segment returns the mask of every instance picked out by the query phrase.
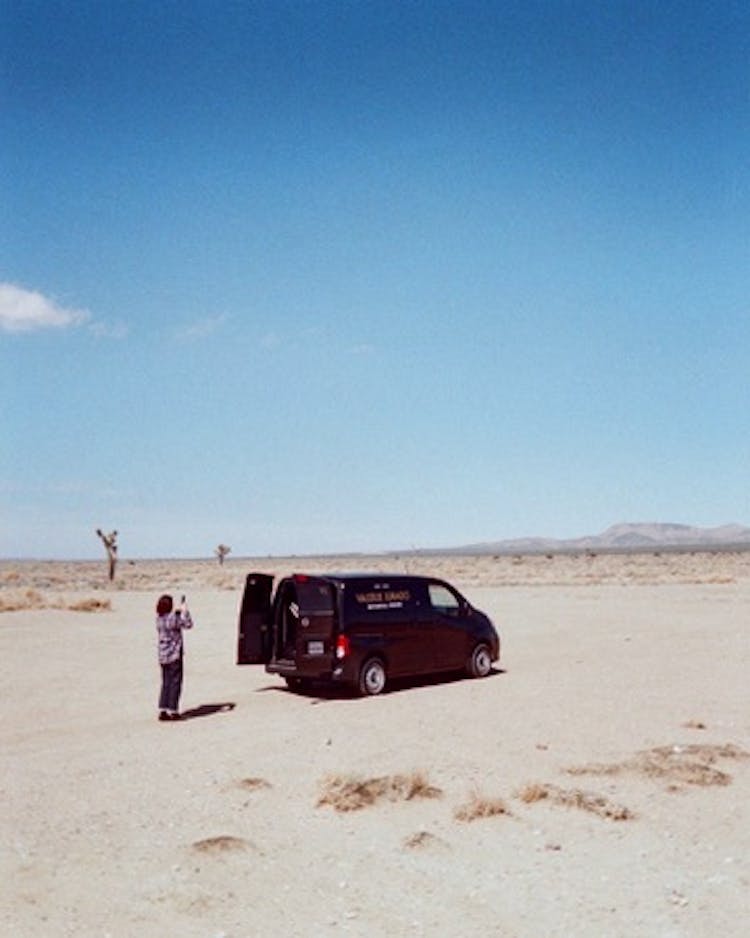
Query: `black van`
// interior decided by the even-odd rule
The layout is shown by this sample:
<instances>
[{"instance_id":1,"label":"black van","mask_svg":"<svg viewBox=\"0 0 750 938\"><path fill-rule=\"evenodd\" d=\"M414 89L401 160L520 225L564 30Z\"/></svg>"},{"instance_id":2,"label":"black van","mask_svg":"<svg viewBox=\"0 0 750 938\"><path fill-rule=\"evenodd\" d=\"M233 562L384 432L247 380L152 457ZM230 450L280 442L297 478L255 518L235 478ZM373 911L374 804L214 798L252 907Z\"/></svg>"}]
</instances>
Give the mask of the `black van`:
<instances>
[{"instance_id":1,"label":"black van","mask_svg":"<svg viewBox=\"0 0 750 938\"><path fill-rule=\"evenodd\" d=\"M247 576L239 618L237 664L265 664L267 672L283 675L290 687L300 689L316 680L348 685L363 695L380 694L388 679L464 669L471 677L485 677L500 654L500 638L489 617L477 610L454 588L443 580L420 576L369 574L294 575L282 579L273 592L273 576L253 572Z\"/></svg>"}]
</instances>

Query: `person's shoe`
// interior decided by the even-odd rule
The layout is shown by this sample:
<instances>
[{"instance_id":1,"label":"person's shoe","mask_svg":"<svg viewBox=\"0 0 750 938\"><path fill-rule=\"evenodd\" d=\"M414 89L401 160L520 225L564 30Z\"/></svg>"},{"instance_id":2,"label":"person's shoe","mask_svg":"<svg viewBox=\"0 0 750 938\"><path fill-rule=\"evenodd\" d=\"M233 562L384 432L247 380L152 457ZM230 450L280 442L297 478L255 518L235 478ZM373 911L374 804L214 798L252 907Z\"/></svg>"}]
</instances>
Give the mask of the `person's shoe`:
<instances>
[{"instance_id":1,"label":"person's shoe","mask_svg":"<svg viewBox=\"0 0 750 938\"><path fill-rule=\"evenodd\" d=\"M161 721L168 721L170 718L169 714L165 711L160 711L159 713L158 720Z\"/></svg>"},{"instance_id":2,"label":"person's shoe","mask_svg":"<svg viewBox=\"0 0 750 938\"><path fill-rule=\"evenodd\" d=\"M177 712L171 712L167 714L167 719L170 721L179 721L182 719L181 715Z\"/></svg>"}]
</instances>

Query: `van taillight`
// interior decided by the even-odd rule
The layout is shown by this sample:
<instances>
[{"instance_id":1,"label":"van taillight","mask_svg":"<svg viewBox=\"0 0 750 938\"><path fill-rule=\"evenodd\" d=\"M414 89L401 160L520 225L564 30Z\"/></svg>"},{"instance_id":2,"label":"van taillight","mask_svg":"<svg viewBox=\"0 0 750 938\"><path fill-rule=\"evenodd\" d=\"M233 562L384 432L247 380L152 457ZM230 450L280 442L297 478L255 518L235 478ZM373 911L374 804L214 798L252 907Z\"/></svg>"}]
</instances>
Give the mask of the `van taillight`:
<instances>
[{"instance_id":1,"label":"van taillight","mask_svg":"<svg viewBox=\"0 0 750 938\"><path fill-rule=\"evenodd\" d=\"M339 635L336 642L335 653L336 659L342 659L348 655L350 651L350 643L348 637L345 635Z\"/></svg>"}]
</instances>

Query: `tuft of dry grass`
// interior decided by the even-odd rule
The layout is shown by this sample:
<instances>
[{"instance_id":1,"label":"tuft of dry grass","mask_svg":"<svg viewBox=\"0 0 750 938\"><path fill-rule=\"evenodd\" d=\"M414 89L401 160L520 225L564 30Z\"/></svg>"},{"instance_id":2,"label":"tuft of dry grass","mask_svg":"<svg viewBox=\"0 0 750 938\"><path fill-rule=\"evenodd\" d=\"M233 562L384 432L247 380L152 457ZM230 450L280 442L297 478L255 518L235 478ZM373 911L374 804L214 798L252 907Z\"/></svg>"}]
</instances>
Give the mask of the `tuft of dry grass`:
<instances>
[{"instance_id":1,"label":"tuft of dry grass","mask_svg":"<svg viewBox=\"0 0 750 938\"><path fill-rule=\"evenodd\" d=\"M630 809L625 806L617 804L596 793L584 791L580 789L559 789L554 794L554 799L556 803L566 807L573 807L593 813L603 818L617 821L634 819L635 815Z\"/></svg>"},{"instance_id":2,"label":"tuft of dry grass","mask_svg":"<svg viewBox=\"0 0 750 938\"><path fill-rule=\"evenodd\" d=\"M731 775L714 765L719 759L733 760L750 758L750 753L734 744L715 745L709 744L690 744L657 747L637 753L634 757L619 763L605 764L594 763L567 769L569 775L611 775L627 772L638 774L648 778L667 781L670 790L679 790L679 785L683 784L703 787L728 785L731 781Z\"/></svg>"},{"instance_id":3,"label":"tuft of dry grass","mask_svg":"<svg viewBox=\"0 0 750 938\"><path fill-rule=\"evenodd\" d=\"M0 595L0 612L9 612L22 611L47 608L47 605L42 595L36 590L32 588L22 590L10 590Z\"/></svg>"},{"instance_id":4,"label":"tuft of dry grass","mask_svg":"<svg viewBox=\"0 0 750 938\"><path fill-rule=\"evenodd\" d=\"M192 848L199 853L212 854L217 854L229 852L237 852L246 850L250 846L249 842L244 839L230 835L219 835L198 841L192 844Z\"/></svg>"},{"instance_id":5,"label":"tuft of dry grass","mask_svg":"<svg viewBox=\"0 0 750 938\"><path fill-rule=\"evenodd\" d=\"M3 590L0 594L0 613L5 612L32 611L50 609L66 610L77 612L94 612L111 611L111 599L87 598L71 601L61 597L50 599L34 588L22 589Z\"/></svg>"},{"instance_id":6,"label":"tuft of dry grass","mask_svg":"<svg viewBox=\"0 0 750 938\"><path fill-rule=\"evenodd\" d=\"M383 800L396 801L410 801L419 798L436 798L442 796L442 791L430 785L426 776L420 772L414 772L408 775L393 775L366 779L352 775L327 775L321 784L321 792L316 806L330 806L341 813L363 809Z\"/></svg>"},{"instance_id":7,"label":"tuft of dry grass","mask_svg":"<svg viewBox=\"0 0 750 938\"><path fill-rule=\"evenodd\" d=\"M68 604L65 608L70 611L81 612L98 612L111 611L112 607L111 600L107 599L88 598Z\"/></svg>"},{"instance_id":8,"label":"tuft of dry grass","mask_svg":"<svg viewBox=\"0 0 750 938\"><path fill-rule=\"evenodd\" d=\"M529 804L543 800L549 797L550 791L549 786L538 783L527 783L516 793L516 797L524 803Z\"/></svg>"},{"instance_id":9,"label":"tuft of dry grass","mask_svg":"<svg viewBox=\"0 0 750 938\"><path fill-rule=\"evenodd\" d=\"M624 762L620 763L613 763L609 764L592 762L581 766L576 766L570 767L565 770L566 774L573 776L595 775L596 776L609 776L618 775L626 771L629 767L629 763Z\"/></svg>"},{"instance_id":10,"label":"tuft of dry grass","mask_svg":"<svg viewBox=\"0 0 750 938\"><path fill-rule=\"evenodd\" d=\"M554 785L534 782L526 784L516 793L515 797L527 804L535 803L544 800L556 805L584 810L606 819L619 821L632 819L636 816L629 808L610 801L597 793L584 791L580 789L564 789Z\"/></svg>"},{"instance_id":11,"label":"tuft of dry grass","mask_svg":"<svg viewBox=\"0 0 750 938\"><path fill-rule=\"evenodd\" d=\"M272 787L265 779L257 777L250 777L239 780L236 784L244 790L254 791L264 789L268 789Z\"/></svg>"},{"instance_id":12,"label":"tuft of dry grass","mask_svg":"<svg viewBox=\"0 0 750 938\"><path fill-rule=\"evenodd\" d=\"M464 822L469 822L490 817L511 814L502 798L494 797L486 797L475 791L466 802L458 807L454 812L455 819Z\"/></svg>"},{"instance_id":13,"label":"tuft of dry grass","mask_svg":"<svg viewBox=\"0 0 750 938\"><path fill-rule=\"evenodd\" d=\"M447 846L443 840L427 831L421 830L405 838L402 845L407 849L413 850Z\"/></svg>"}]
</instances>

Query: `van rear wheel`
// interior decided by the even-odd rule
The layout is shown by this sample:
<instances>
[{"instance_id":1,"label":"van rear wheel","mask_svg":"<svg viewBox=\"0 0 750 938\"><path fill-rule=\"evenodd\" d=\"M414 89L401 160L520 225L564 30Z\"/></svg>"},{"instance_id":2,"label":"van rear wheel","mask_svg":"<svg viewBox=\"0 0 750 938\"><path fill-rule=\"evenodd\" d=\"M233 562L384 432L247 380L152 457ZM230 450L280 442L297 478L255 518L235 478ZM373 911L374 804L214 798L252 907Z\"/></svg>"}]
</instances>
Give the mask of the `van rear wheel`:
<instances>
[{"instance_id":1,"label":"van rear wheel","mask_svg":"<svg viewBox=\"0 0 750 938\"><path fill-rule=\"evenodd\" d=\"M361 696L372 696L380 694L384 689L386 682L386 672L382 661L376 658L371 658L364 663L360 671L358 685L358 690Z\"/></svg>"},{"instance_id":2,"label":"van rear wheel","mask_svg":"<svg viewBox=\"0 0 750 938\"><path fill-rule=\"evenodd\" d=\"M486 677L490 672L492 664L491 652L487 644L483 643L479 643L474 648L469 659L467 666L468 675L474 678Z\"/></svg>"}]
</instances>

